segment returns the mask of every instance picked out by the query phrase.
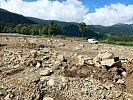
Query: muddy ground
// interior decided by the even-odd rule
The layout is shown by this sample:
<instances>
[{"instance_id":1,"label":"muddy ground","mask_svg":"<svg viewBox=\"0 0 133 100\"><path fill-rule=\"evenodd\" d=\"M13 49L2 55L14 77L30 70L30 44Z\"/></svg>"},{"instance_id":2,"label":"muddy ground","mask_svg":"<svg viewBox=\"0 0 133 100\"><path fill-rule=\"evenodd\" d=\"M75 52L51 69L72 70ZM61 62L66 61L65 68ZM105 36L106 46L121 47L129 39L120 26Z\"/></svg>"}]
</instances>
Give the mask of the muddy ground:
<instances>
[{"instance_id":1,"label":"muddy ground","mask_svg":"<svg viewBox=\"0 0 133 100\"><path fill-rule=\"evenodd\" d=\"M85 40L74 38L40 37L31 36L11 35L5 35L1 34L0 37L0 100L133 100L133 47L120 46L107 44L90 44ZM122 68L116 68L114 67L107 70L106 67L94 62L94 60L97 55L101 50L108 50L112 52L117 56L124 56L129 57L127 61L122 62ZM79 57L84 59L88 59L93 63L87 63L79 64ZM127 75L122 76L119 72L124 69Z\"/></svg>"}]
</instances>

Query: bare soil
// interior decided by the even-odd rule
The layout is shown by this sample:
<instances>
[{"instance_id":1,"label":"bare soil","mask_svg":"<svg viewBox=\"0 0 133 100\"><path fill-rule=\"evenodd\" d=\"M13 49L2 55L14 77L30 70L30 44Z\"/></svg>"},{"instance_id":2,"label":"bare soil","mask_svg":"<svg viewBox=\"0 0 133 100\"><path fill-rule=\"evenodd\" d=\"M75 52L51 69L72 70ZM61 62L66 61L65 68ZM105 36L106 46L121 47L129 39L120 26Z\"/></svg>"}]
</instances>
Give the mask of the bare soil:
<instances>
[{"instance_id":1,"label":"bare soil","mask_svg":"<svg viewBox=\"0 0 133 100\"><path fill-rule=\"evenodd\" d=\"M89 94L86 93L87 97L81 93L82 94L77 94L76 91L82 92L80 91L87 79L93 76L94 79L99 80L97 81L95 86L97 86L97 84L104 84L105 82L109 82L115 85L115 90L122 91L123 88L126 94L127 93L131 95L131 99L129 100L132 100L133 90L133 47L120 46L116 45L104 44L98 43L100 44L89 44L87 41L79 39L71 38L44 37L15 35L10 35L0 34L0 100L45 100L44 97L46 96L51 97L55 100L95 100L92 96L96 94ZM113 52L115 56L127 56L129 61L123 63L123 67L126 69L127 73L127 77L124 77L125 84L124 85L124 89L122 85L119 87L114 81L115 74L112 69L108 71L104 69L96 67L97 66L87 66L89 65L80 66L76 65L77 60L74 56L81 55L86 56L92 58L96 57L100 50L109 50ZM50 67L51 63L55 61L57 59L57 55L64 55L66 60L67 61L64 60L62 64L56 67L52 68L53 72L52 75L49 75L48 78L51 77L56 80L56 84L59 85L60 83L60 76L69 78L68 87L64 87L64 90L59 90L55 88L61 88L59 87L53 87L47 86L47 82L49 79L43 82L43 83L44 84L40 83L41 77L42 78L39 73L46 68L46 66ZM45 56L47 56L48 55L43 53L46 53L45 48L49 49L48 59L51 58L45 65L38 68L36 66L37 61L41 59ZM30 51L35 50L40 52L40 53L36 58L32 57L31 58ZM112 96L113 100L120 100L119 97L113 97ZM77 86L78 82L82 85L77 88L73 86ZM100 93L98 96L99 96L100 100L104 99L104 97L101 99ZM90 99L87 99L88 94L89 95ZM110 96L110 99L107 98L107 100L112 100ZM96 49L92 49L93 47L98 48ZM43 63L44 59L40 62ZM121 100L127 100L125 96L126 99L121 99ZM77 95L77 98L73 97Z\"/></svg>"}]
</instances>

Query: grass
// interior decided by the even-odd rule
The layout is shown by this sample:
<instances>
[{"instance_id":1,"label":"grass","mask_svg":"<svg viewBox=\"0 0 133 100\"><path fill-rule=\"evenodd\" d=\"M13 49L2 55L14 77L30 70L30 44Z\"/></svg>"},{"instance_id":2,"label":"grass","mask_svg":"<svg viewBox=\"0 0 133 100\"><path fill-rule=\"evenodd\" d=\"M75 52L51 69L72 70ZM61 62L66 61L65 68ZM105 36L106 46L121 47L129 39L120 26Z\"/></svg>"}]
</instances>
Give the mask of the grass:
<instances>
[{"instance_id":1,"label":"grass","mask_svg":"<svg viewBox=\"0 0 133 100\"><path fill-rule=\"evenodd\" d=\"M100 42L108 44L120 45L125 46L129 46L133 47L133 42L127 41L129 42L117 41L113 41L103 40Z\"/></svg>"}]
</instances>

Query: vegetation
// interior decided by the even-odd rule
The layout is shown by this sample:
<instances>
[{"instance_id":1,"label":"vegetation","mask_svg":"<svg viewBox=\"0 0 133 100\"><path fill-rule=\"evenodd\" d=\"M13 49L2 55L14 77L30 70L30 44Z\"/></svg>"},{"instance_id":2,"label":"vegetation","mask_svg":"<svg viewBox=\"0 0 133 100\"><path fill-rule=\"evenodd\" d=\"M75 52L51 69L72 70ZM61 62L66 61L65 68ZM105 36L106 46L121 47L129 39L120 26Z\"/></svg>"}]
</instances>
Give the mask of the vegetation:
<instances>
[{"instance_id":1,"label":"vegetation","mask_svg":"<svg viewBox=\"0 0 133 100\"><path fill-rule=\"evenodd\" d=\"M48 20L44 20L36 18L28 17L23 16L18 14L13 13L0 8L0 33L18 33L26 35L47 35L52 36L59 35L65 37L63 36L74 37L80 37L89 38L104 39L106 43L110 43L124 45L129 45L133 46L133 24L127 25L129 24L118 24L110 26L91 25L86 25L86 23L82 22L78 24L79 23L69 22L63 22L55 20L54 21Z\"/></svg>"},{"instance_id":2,"label":"vegetation","mask_svg":"<svg viewBox=\"0 0 133 100\"><path fill-rule=\"evenodd\" d=\"M82 35L82 39L85 32L86 33L88 28L86 24L87 23L82 22L80 23L79 24L79 30Z\"/></svg>"},{"instance_id":3,"label":"vegetation","mask_svg":"<svg viewBox=\"0 0 133 100\"><path fill-rule=\"evenodd\" d=\"M122 45L129 46L133 46L133 36L132 35L130 36L116 36L108 35L106 40L105 40L102 42L113 44Z\"/></svg>"}]
</instances>

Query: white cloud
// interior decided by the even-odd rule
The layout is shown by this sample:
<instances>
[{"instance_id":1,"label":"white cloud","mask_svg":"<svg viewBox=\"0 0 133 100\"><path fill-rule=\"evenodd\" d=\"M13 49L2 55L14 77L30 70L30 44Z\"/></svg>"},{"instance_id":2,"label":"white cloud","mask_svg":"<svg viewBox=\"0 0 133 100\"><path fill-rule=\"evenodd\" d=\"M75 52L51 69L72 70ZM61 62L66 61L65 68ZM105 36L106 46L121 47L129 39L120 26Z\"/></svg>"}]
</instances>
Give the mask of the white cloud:
<instances>
[{"instance_id":1,"label":"white cloud","mask_svg":"<svg viewBox=\"0 0 133 100\"><path fill-rule=\"evenodd\" d=\"M87 10L85 6L83 5L81 1L75 0L68 0L61 2L57 1L53 1L53 2L49 0L39 0L32 2L26 2L22 0L8 0L8 2L5 2L5 0L1 0L0 3L1 3L0 7L5 9L9 11L10 11L27 16L30 16L39 18L47 20L50 19L66 21L71 21L78 22L82 21L82 20L84 16L87 12Z\"/></svg>"},{"instance_id":2,"label":"white cloud","mask_svg":"<svg viewBox=\"0 0 133 100\"><path fill-rule=\"evenodd\" d=\"M89 13L85 15L87 16L84 16L84 20L82 20L88 24L92 24L97 25L97 24L102 25L111 25L119 23L124 23L129 24L133 23L133 5L129 5L127 6L123 4L117 3L119 4L112 4L109 6L107 6L107 5L102 8L95 9L95 12L93 13Z\"/></svg>"},{"instance_id":3,"label":"white cloud","mask_svg":"<svg viewBox=\"0 0 133 100\"><path fill-rule=\"evenodd\" d=\"M39 0L32 2L26 2L22 0L0 0L0 8L6 9L6 10L20 14L27 16L30 16L47 20L57 20L64 21L79 22L83 21L88 24L99 25L112 25L118 23L126 23L128 24L133 23L133 5L126 5L118 3L117 4L105 5L104 7L95 9L95 12L91 13L87 12L89 11L89 7L88 9L87 6L83 5L82 1L80 0L65 0L61 2L57 0L53 1L49 0Z\"/></svg>"}]
</instances>

